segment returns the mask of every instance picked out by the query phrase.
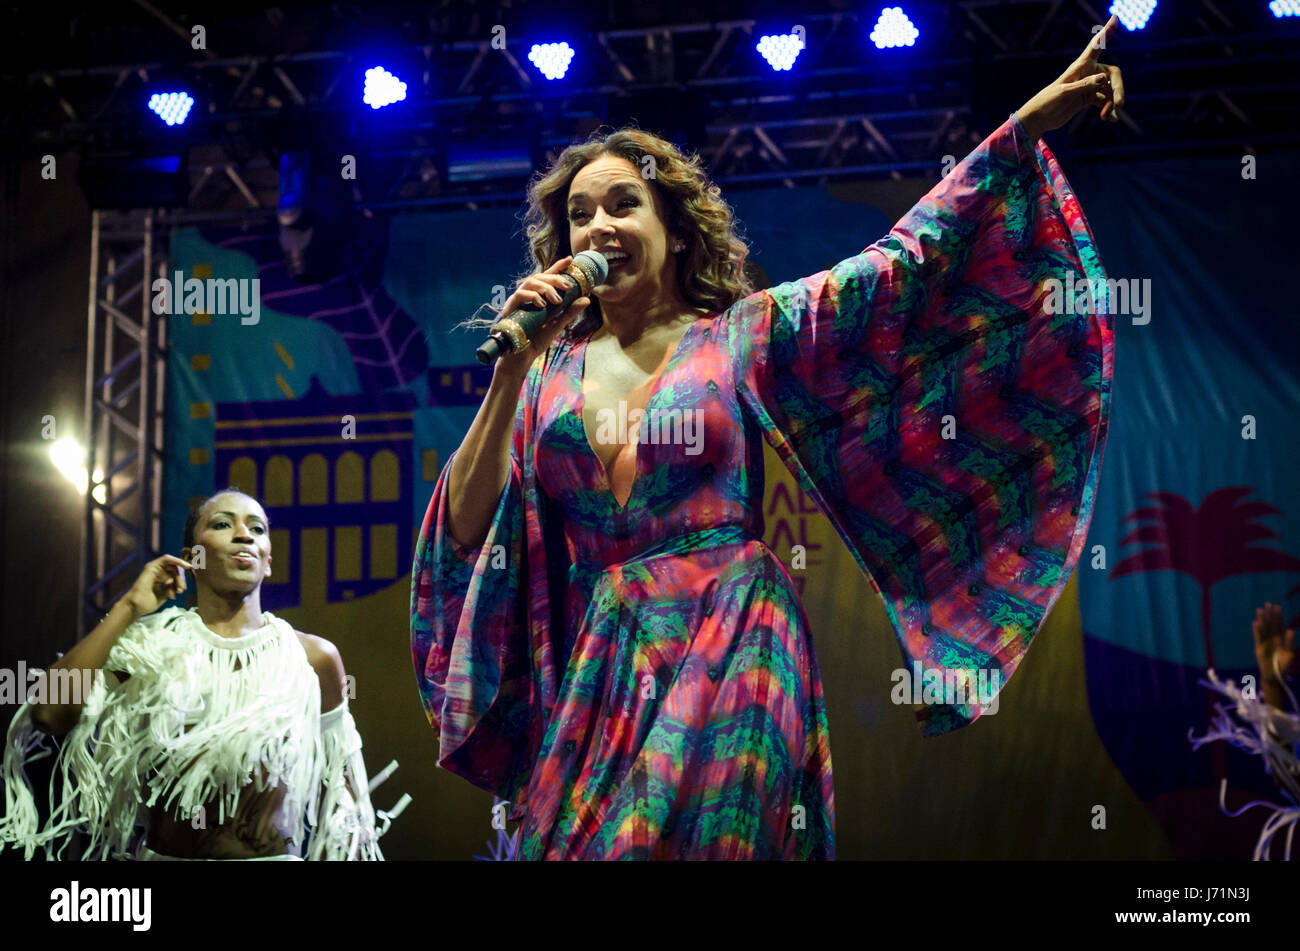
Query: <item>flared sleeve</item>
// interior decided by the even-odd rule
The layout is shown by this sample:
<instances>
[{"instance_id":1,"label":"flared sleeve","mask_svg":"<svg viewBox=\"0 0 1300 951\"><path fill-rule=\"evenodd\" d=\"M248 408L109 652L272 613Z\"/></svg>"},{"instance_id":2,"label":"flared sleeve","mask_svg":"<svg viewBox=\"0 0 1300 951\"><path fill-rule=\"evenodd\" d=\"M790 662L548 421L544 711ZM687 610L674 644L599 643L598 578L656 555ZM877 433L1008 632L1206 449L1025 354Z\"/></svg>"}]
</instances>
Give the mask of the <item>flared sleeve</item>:
<instances>
[{"instance_id":1,"label":"flared sleeve","mask_svg":"<svg viewBox=\"0 0 1300 951\"><path fill-rule=\"evenodd\" d=\"M450 454L436 483L416 544L412 574L411 637L413 663L422 705L439 739L438 765L511 803L510 818L521 818L524 808L523 796L540 748L543 727L555 702L556 682L551 637L551 592L547 574L546 516L533 466L533 428L543 372L556 352L555 346L532 365L522 388L513 430L510 474L482 547L470 550L453 540L448 529L449 476L457 451Z\"/></svg>"},{"instance_id":2,"label":"flared sleeve","mask_svg":"<svg viewBox=\"0 0 1300 951\"><path fill-rule=\"evenodd\" d=\"M1031 142L1014 113L946 176L883 239L826 271L749 296L727 311L725 328L741 402L762 428L769 443L828 518L884 602L909 674L934 671L961 688L917 712L924 736L947 733L979 718L1017 668L1079 559L1091 517L1107 429L1113 345L1105 276L1085 215L1048 146Z\"/></svg>"}]
</instances>

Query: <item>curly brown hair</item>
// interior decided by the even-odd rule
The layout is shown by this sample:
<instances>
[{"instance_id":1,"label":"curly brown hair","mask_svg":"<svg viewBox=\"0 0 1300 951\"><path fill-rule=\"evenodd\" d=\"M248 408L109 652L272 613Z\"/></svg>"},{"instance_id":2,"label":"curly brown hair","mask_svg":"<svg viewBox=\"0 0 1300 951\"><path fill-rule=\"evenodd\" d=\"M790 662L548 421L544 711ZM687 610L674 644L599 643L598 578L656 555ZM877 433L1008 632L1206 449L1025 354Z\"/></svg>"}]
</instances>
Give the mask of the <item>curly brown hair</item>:
<instances>
[{"instance_id":1,"label":"curly brown hair","mask_svg":"<svg viewBox=\"0 0 1300 951\"><path fill-rule=\"evenodd\" d=\"M737 234L735 219L718 186L710 180L697 153L686 154L665 138L629 125L612 132L598 128L586 141L568 145L546 170L536 173L528 185L525 233L535 270L519 276L518 280L551 266L556 261L570 254L567 202L571 183L581 168L604 155L620 156L639 170L653 169L648 179L666 211L666 230L684 236L687 249L676 256L678 285L684 299L693 306L721 312L755 291L744 268L750 248ZM578 340L603 324L599 301L593 298L589 307L563 333Z\"/></svg>"}]
</instances>

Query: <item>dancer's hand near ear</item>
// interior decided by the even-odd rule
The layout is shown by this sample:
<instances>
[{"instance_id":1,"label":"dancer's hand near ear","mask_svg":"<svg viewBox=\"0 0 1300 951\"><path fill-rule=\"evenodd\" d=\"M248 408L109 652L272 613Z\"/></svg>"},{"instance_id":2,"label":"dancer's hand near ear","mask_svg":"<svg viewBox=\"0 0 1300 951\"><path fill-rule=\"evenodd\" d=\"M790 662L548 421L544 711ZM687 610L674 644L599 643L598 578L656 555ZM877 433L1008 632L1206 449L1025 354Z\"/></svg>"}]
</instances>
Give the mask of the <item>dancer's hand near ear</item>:
<instances>
[{"instance_id":1,"label":"dancer's hand near ear","mask_svg":"<svg viewBox=\"0 0 1300 951\"><path fill-rule=\"evenodd\" d=\"M122 633L136 620L156 610L169 599L187 590L183 569L193 569L189 562L171 555L164 555L147 563L130 589L115 604L98 626L39 676L46 682L35 687L45 702L29 702L32 724L44 732L59 736L67 732L76 724L86 699L84 686L88 678L81 672L92 671L96 676ZM51 678L48 673L58 670L75 672L81 678L80 703L58 695L65 692L55 687L68 685L67 675Z\"/></svg>"},{"instance_id":2,"label":"dancer's hand near ear","mask_svg":"<svg viewBox=\"0 0 1300 951\"><path fill-rule=\"evenodd\" d=\"M122 598L135 611L135 619L151 614L167 601L185 592L187 588L184 570L194 570L193 566L186 560L170 555L163 555L147 564L131 588Z\"/></svg>"}]
</instances>

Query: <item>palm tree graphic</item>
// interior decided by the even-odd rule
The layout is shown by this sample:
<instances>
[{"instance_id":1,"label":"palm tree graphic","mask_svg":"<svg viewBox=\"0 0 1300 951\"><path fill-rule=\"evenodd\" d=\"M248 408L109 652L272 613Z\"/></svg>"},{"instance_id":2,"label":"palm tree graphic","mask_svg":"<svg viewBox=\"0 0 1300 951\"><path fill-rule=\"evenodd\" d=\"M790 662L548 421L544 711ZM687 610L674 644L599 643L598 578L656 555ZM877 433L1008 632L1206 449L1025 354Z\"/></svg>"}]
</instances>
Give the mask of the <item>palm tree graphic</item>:
<instances>
[{"instance_id":1,"label":"palm tree graphic","mask_svg":"<svg viewBox=\"0 0 1300 951\"><path fill-rule=\"evenodd\" d=\"M1122 560L1109 575L1112 580L1138 572L1164 570L1180 571L1193 577L1201 588L1202 635L1207 667L1215 667L1211 624L1212 586L1225 578L1250 573L1300 570L1300 560L1276 548L1255 546L1256 542L1280 538L1277 532L1255 520L1281 514L1278 508L1259 500L1244 501L1256 489L1238 486L1219 489L1207 495L1198 509L1182 496L1169 492L1148 493L1143 497L1153 499L1159 504L1142 506L1126 516L1123 522L1139 522L1138 526L1121 540L1120 545L1150 545Z\"/></svg>"}]
</instances>

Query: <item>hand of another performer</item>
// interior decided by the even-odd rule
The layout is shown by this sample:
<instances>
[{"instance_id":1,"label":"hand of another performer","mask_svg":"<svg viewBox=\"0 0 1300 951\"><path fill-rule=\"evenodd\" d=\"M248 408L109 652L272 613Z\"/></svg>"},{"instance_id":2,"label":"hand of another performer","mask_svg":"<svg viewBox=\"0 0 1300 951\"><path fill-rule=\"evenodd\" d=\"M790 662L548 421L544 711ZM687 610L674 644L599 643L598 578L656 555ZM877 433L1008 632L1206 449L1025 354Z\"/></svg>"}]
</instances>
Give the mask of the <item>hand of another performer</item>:
<instances>
[{"instance_id":1,"label":"hand of another performer","mask_svg":"<svg viewBox=\"0 0 1300 951\"><path fill-rule=\"evenodd\" d=\"M573 261L572 255L558 260L544 271L529 276L520 283L514 293L506 301L500 314L504 317L521 308L539 309L560 302L572 279L562 273ZM525 373L536 357L545 352L562 329L583 312L590 303L589 297L580 297L537 332L523 351L505 355L498 362L510 370Z\"/></svg>"},{"instance_id":2,"label":"hand of another performer","mask_svg":"<svg viewBox=\"0 0 1300 951\"><path fill-rule=\"evenodd\" d=\"M1112 38L1118 34L1118 18L1113 14L1107 24L1092 38L1078 58L1052 83L1038 93L1016 112L1031 139L1035 142L1044 133L1060 127L1089 106L1096 104L1101 106L1100 118L1107 121L1117 121L1117 110L1125 101L1124 85L1119 67L1100 63L1100 57Z\"/></svg>"},{"instance_id":3,"label":"hand of another performer","mask_svg":"<svg viewBox=\"0 0 1300 951\"><path fill-rule=\"evenodd\" d=\"M1283 692L1279 675L1288 677L1300 674L1300 657L1296 650L1294 629L1283 630L1280 606L1267 603L1262 608L1258 608L1255 620L1252 625L1255 645L1255 651L1261 679L1261 693L1265 701L1275 707L1282 709Z\"/></svg>"},{"instance_id":4,"label":"hand of another performer","mask_svg":"<svg viewBox=\"0 0 1300 951\"><path fill-rule=\"evenodd\" d=\"M122 598L132 609L137 619L155 611L166 601L188 590L183 569L193 570L193 566L187 561L171 555L163 555L147 564L130 589Z\"/></svg>"}]
</instances>

